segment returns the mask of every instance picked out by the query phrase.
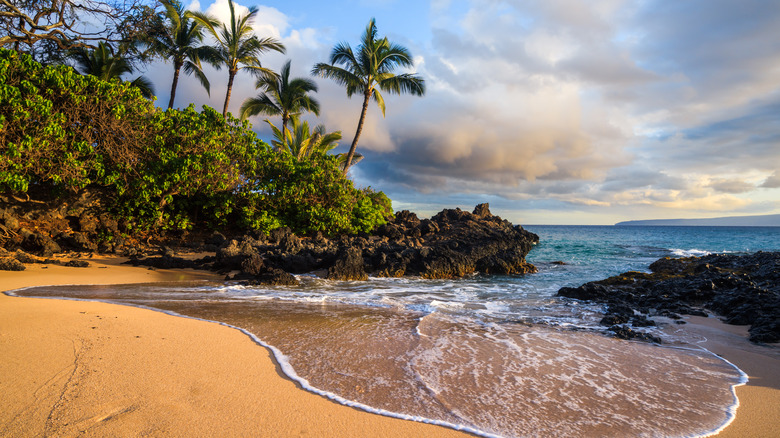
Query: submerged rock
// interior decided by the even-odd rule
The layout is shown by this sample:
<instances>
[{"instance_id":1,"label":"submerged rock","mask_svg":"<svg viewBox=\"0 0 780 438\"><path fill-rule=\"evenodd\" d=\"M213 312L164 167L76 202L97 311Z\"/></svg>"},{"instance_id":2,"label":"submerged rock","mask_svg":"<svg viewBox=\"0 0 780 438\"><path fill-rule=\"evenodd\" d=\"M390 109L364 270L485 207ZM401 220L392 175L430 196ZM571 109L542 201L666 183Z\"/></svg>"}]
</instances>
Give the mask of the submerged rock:
<instances>
[{"instance_id":1,"label":"submerged rock","mask_svg":"<svg viewBox=\"0 0 780 438\"><path fill-rule=\"evenodd\" d=\"M658 315L678 319L683 315L707 316L706 310L719 314L727 324L750 325L750 340L754 342L774 343L780 341L780 252L758 252L750 255L715 254L702 257L676 258L662 258L650 265L651 273L629 272L600 281L590 282L576 288L565 287L558 291L559 296L608 304L606 315L602 321L603 325L625 324L630 316L633 327L639 327L653 322L645 316Z\"/></svg>"}]
</instances>

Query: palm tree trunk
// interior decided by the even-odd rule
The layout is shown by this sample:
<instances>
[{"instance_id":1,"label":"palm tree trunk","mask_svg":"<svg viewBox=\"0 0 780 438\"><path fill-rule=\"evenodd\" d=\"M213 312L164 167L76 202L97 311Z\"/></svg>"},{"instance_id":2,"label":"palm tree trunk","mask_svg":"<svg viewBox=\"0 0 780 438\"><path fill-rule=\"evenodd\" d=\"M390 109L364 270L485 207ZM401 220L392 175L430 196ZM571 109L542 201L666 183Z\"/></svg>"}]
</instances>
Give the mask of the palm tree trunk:
<instances>
[{"instance_id":1,"label":"palm tree trunk","mask_svg":"<svg viewBox=\"0 0 780 438\"><path fill-rule=\"evenodd\" d=\"M289 116L285 111L282 116L282 142L285 147L286 147L287 143L287 124L289 120Z\"/></svg>"},{"instance_id":2,"label":"palm tree trunk","mask_svg":"<svg viewBox=\"0 0 780 438\"><path fill-rule=\"evenodd\" d=\"M351 166L351 162L355 153L358 140L361 134L366 115L369 102L371 95L371 91L369 91L364 94L364 100L362 108L361 114L355 135L349 151L346 158L343 171L344 175L346 175L350 166Z\"/></svg>"},{"instance_id":3,"label":"palm tree trunk","mask_svg":"<svg viewBox=\"0 0 780 438\"><path fill-rule=\"evenodd\" d=\"M174 73L169 102L168 107L170 109L173 107L176 91L180 70L182 63L176 62L174 66Z\"/></svg>"},{"instance_id":4,"label":"palm tree trunk","mask_svg":"<svg viewBox=\"0 0 780 438\"><path fill-rule=\"evenodd\" d=\"M235 75L236 75L237 71L231 70L229 72L229 78L226 95L223 110L223 117L227 116L228 107Z\"/></svg>"}]
</instances>

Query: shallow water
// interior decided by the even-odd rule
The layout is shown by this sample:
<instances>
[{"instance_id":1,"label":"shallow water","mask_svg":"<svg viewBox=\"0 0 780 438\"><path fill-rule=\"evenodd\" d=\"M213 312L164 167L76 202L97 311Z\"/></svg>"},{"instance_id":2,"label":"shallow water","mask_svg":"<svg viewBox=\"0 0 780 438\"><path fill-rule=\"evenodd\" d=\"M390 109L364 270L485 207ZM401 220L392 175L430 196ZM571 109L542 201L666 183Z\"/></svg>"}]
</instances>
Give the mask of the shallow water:
<instances>
[{"instance_id":1,"label":"shallow water","mask_svg":"<svg viewBox=\"0 0 780 438\"><path fill-rule=\"evenodd\" d=\"M780 229L678 229L647 227L527 227L541 236L541 243L528 258L540 268L539 274L514 277L476 277L455 281L414 279L371 279L365 282L333 282L302 275L300 287L250 287L219 283L41 288L25 290L20 295L63 296L134 304L241 327L281 353L277 357L293 378L301 378L304 386L379 410L470 428L481 433L502 436L696 436L719 428L732 417L735 401L732 386L744 382L744 375L729 363L697 347L697 339L677 330L648 329L665 340L665 347L604 337L598 324L603 308L553 296L558 289L630 270L643 270L658 257L729 251L777 250L780 246Z\"/></svg>"},{"instance_id":2,"label":"shallow water","mask_svg":"<svg viewBox=\"0 0 780 438\"><path fill-rule=\"evenodd\" d=\"M105 300L146 306L198 318L219 321L245 329L283 353L286 362L313 387L377 409L464 426L501 436L688 436L715 429L728 420L734 400L731 386L742 382L742 374L731 365L706 352L616 340L587 330L571 330L570 326L533 323L468 314L461 306L432 306L424 311L394 306L385 307L249 296L238 298L229 291L239 286L173 284L169 285L36 288L24 291L23 295L50 296Z\"/></svg>"}]
</instances>

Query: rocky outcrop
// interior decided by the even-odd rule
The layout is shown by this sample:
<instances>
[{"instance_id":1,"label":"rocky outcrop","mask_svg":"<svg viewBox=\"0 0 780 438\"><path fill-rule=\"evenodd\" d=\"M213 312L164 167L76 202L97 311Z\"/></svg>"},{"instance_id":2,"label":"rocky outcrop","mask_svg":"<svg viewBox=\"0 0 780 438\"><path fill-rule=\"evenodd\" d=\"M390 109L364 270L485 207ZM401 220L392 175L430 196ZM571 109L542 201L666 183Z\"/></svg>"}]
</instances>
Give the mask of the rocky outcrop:
<instances>
[{"instance_id":1,"label":"rocky outcrop","mask_svg":"<svg viewBox=\"0 0 780 438\"><path fill-rule=\"evenodd\" d=\"M750 255L712 255L677 259L664 257L650 265L651 273L629 272L603 280L588 283L576 288L563 288L558 291L558 296L594 301L607 304L607 312L601 324L617 329L628 328L628 324L637 327L653 323L649 318L658 315L679 319L682 314L706 316L708 310L722 316L726 324L749 325L750 340L754 342L774 343L780 341L780 252L758 252Z\"/></svg>"},{"instance_id":2,"label":"rocky outcrop","mask_svg":"<svg viewBox=\"0 0 780 438\"><path fill-rule=\"evenodd\" d=\"M491 214L487 204L481 204L471 213L459 209L444 210L430 219L421 219L409 211L398 212L392 220L378 228L373 235L343 236L329 240L320 233L304 239L293 234L289 228L279 228L268 234L245 235L239 238L222 240L213 259L196 261L187 266L215 270L226 275L227 279L263 284L296 284L291 274L316 273L323 277L336 280L365 280L369 275L389 277L418 276L429 278L458 278L478 273L491 274L523 274L537 271L534 266L526 262L525 256L538 241L538 236ZM173 267L178 261L153 258L135 259L131 263Z\"/></svg>"},{"instance_id":3,"label":"rocky outcrop","mask_svg":"<svg viewBox=\"0 0 780 438\"><path fill-rule=\"evenodd\" d=\"M428 278L459 278L477 273L494 274L522 274L536 271L535 267L525 261L525 256L538 241L538 236L491 214L487 204L482 204L472 213L459 210L445 210L430 219L421 219L409 211L399 211L392 220L377 229L374 235L342 236L338 239L328 239L319 234L310 239L300 239L285 229L276 230L265 240L245 237L241 245L250 245L260 254L267 265L296 274L312 272L327 272L326 278L342 280L363 280L369 275L390 277L417 276ZM239 244L231 242L228 247Z\"/></svg>"}]
</instances>

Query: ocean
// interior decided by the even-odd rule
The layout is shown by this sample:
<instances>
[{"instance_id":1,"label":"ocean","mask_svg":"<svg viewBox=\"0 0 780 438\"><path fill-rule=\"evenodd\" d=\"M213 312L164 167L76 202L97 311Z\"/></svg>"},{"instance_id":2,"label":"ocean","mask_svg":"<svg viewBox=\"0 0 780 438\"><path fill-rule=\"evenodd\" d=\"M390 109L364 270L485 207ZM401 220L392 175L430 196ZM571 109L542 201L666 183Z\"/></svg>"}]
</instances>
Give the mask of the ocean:
<instances>
[{"instance_id":1,"label":"ocean","mask_svg":"<svg viewBox=\"0 0 780 438\"><path fill-rule=\"evenodd\" d=\"M137 305L195 318L217 321L243 330L259 343L271 348L284 373L304 388L342 403L377 413L453 427L484 436L516 437L531 436L589 437L600 436L702 436L717 430L733 418L736 402L733 387L747 381L740 369L701 347L702 338L685 331L685 326L658 317L659 326L642 329L662 338L663 346L610 338L598 324L604 309L600 306L554 296L559 288L605 278L628 270L645 271L657 258L780 250L780 228L736 227L569 226L526 226L541 238L527 258L540 272L521 276L476 276L458 280L393 279L373 278L363 282L336 282L303 275L299 287L263 287L211 282L120 286L84 286L37 288L20 291L19 295L91 299Z\"/></svg>"}]
</instances>

